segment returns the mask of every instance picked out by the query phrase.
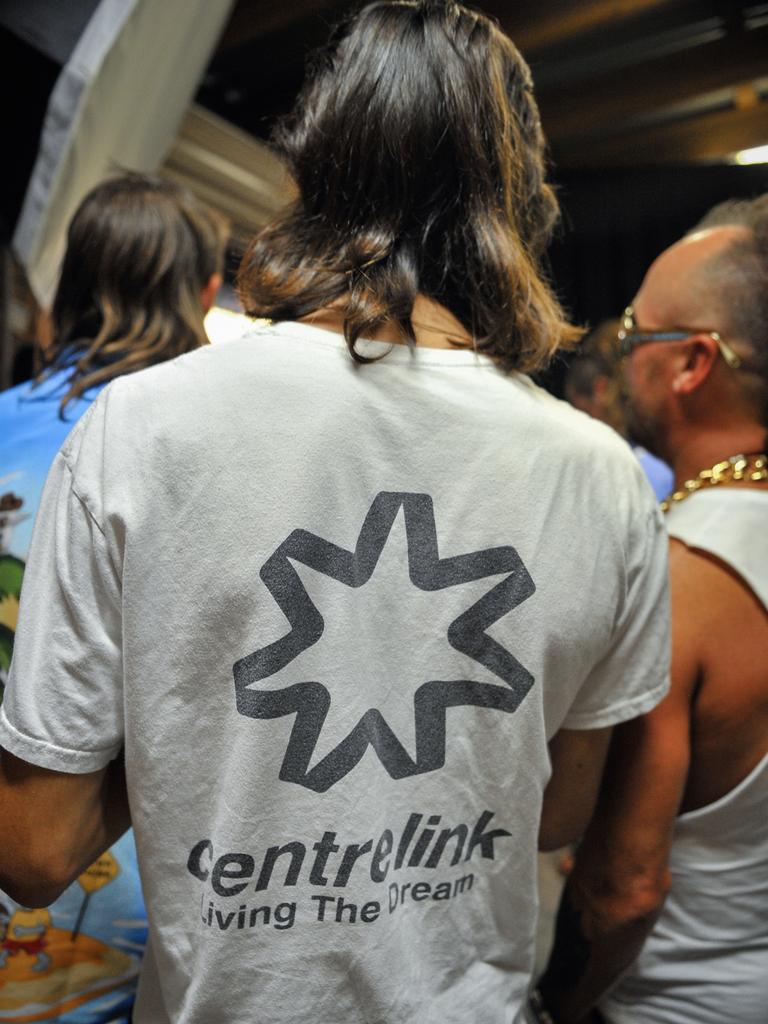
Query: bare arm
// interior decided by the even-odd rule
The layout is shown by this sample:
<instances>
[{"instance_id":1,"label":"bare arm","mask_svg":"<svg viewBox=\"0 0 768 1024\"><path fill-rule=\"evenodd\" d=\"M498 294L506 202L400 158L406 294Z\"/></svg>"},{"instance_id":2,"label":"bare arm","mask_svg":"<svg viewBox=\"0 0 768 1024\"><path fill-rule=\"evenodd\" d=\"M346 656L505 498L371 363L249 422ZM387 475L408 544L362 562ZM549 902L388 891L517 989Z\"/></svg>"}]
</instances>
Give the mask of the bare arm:
<instances>
[{"instance_id":1,"label":"bare arm","mask_svg":"<svg viewBox=\"0 0 768 1024\"><path fill-rule=\"evenodd\" d=\"M673 545L670 562L673 627L672 685L668 697L649 714L616 727L596 814L581 846L561 901L553 952L539 987L554 1018L563 1024L580 1021L637 956L658 915L669 887L668 859L673 828L684 790L690 758L690 705L701 670L698 660L696 634L702 622L698 602L707 596L694 597L686 569L686 552Z\"/></svg>"},{"instance_id":2,"label":"bare arm","mask_svg":"<svg viewBox=\"0 0 768 1024\"><path fill-rule=\"evenodd\" d=\"M549 745L552 773L544 795L539 837L539 850L554 850L580 839L583 835L594 811L611 734L610 728L591 730L575 730L561 729L553 738Z\"/></svg>"},{"instance_id":3,"label":"bare arm","mask_svg":"<svg viewBox=\"0 0 768 1024\"><path fill-rule=\"evenodd\" d=\"M130 820L122 759L118 759L101 771L76 775L52 771L29 764L2 750L0 754L0 887L21 904L35 907L48 905L130 826Z\"/></svg>"}]
</instances>

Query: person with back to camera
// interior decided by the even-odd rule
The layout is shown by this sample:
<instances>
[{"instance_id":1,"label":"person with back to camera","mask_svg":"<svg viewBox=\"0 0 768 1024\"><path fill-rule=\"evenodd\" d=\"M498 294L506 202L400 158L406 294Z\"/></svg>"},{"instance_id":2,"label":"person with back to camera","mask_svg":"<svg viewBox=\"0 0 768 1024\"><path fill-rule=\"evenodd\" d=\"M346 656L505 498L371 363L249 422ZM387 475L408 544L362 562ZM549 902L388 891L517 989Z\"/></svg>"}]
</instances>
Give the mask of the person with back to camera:
<instances>
[{"instance_id":1,"label":"person with back to camera","mask_svg":"<svg viewBox=\"0 0 768 1024\"><path fill-rule=\"evenodd\" d=\"M454 3L372 3L342 25L320 57L278 142L297 183L297 200L256 238L242 266L241 291L249 313L272 321L245 337L111 384L65 446L50 477L32 554L12 678L0 726L3 807L26 816L54 800L65 810L55 846L36 850L34 879L14 873L12 855L0 862L4 882L48 900L128 822L101 794L128 791L150 918L150 943L135 1008L135 1022L333 1024L521 1021L525 1018L536 925L536 846L557 847L580 835L591 813L612 725L652 708L667 691L666 563L663 524L635 459L614 433L545 393L524 376L574 336L538 267L557 209L544 177L542 135L526 63L492 20ZM82 699L61 647L95 662Z\"/></svg>"},{"instance_id":2,"label":"person with back to camera","mask_svg":"<svg viewBox=\"0 0 768 1024\"><path fill-rule=\"evenodd\" d=\"M728 202L715 207L691 233L662 253L649 270L622 326L632 432L674 467L677 488L665 505L669 530L673 636L672 685L669 696L649 714L616 730L604 791L563 897L554 952L540 988L556 1022L579 1021L598 999L597 1019L616 1024L723 1024L763 1024L768 1003L768 681L764 658L768 645L768 459L766 449L768 418L768 194L754 200Z\"/></svg>"},{"instance_id":3,"label":"person with back to camera","mask_svg":"<svg viewBox=\"0 0 768 1024\"><path fill-rule=\"evenodd\" d=\"M48 366L39 379L0 394L0 698L13 647L19 597L34 513L39 504L44 478L63 440L109 379L191 350L207 342L202 321L220 283L225 236L223 223L185 190L153 176L129 173L102 182L86 196L70 222L66 251L52 312L53 342L41 352ZM99 857L47 911L19 906L0 894L5 923L0 940L0 1019L27 1019L42 1012L65 1024L127 1021L135 995L140 951L148 932L132 833L125 833L111 850ZM2 846L14 849L20 875L26 874L26 827L43 843L52 843L58 815L54 808L38 808L30 821L5 814ZM71 740L87 744L90 730L84 727ZM74 659L70 668L80 676L88 663ZM21 894L24 902L35 904L34 894ZM29 865L30 880L34 879L34 858Z\"/></svg>"}]
</instances>

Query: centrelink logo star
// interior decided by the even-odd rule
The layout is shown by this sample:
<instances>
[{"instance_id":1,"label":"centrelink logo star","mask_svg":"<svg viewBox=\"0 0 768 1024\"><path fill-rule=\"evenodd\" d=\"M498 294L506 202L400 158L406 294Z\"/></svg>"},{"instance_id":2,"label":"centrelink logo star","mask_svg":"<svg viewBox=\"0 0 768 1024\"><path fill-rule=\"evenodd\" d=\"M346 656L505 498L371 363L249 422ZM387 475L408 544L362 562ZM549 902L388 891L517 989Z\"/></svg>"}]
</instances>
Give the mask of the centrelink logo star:
<instances>
[{"instance_id":1,"label":"centrelink logo star","mask_svg":"<svg viewBox=\"0 0 768 1024\"><path fill-rule=\"evenodd\" d=\"M370 745L393 780L441 769L446 758L446 709L471 705L514 713L534 683L533 677L508 650L487 634L487 628L531 596L536 587L515 549L506 545L440 559L432 498L428 494L381 492L374 499L362 525L354 551L347 550L307 531L296 528L279 546L262 567L260 576L291 627L286 635L236 662L233 668L237 712L259 720L296 715L279 778L324 793L353 770ZM275 690L252 689L255 683L275 675L319 641L325 629L324 620L292 563L298 563L353 590L364 586L371 579L401 509L407 538L408 574L412 585L422 591L438 591L500 575L504 577L450 622L446 636L447 645L493 672L504 685L466 679L426 679L414 692L415 758L409 753L378 708L369 708L343 739L310 768L332 703L328 688L320 681L300 681Z\"/></svg>"}]
</instances>

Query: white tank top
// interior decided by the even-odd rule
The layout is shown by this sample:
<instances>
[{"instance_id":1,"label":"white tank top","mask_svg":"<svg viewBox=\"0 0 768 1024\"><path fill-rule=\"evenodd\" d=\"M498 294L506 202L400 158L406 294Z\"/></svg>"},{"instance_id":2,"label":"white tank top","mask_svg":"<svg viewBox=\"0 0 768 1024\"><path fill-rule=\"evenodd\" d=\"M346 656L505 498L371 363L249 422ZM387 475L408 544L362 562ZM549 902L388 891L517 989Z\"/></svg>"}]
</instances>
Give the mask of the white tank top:
<instances>
[{"instance_id":1,"label":"white tank top","mask_svg":"<svg viewBox=\"0 0 768 1024\"><path fill-rule=\"evenodd\" d=\"M768 754L734 789L714 803L682 815L676 821L670 863L672 886L660 917L635 964L599 1006L609 1024L766 1024L768 1020ZM668 515L669 534L692 547L707 551L734 568L768 609L768 491L724 488L699 493L674 507Z\"/></svg>"}]
</instances>

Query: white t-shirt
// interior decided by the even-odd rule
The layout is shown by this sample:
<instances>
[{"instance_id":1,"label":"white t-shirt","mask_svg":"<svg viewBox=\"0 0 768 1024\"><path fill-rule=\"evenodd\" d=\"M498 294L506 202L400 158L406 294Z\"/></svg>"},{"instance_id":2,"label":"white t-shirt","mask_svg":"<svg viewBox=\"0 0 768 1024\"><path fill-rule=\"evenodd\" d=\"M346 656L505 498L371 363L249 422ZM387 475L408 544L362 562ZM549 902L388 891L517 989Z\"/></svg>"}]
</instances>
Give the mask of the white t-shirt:
<instances>
[{"instance_id":1,"label":"white t-shirt","mask_svg":"<svg viewBox=\"0 0 768 1024\"><path fill-rule=\"evenodd\" d=\"M306 325L282 324L119 380L108 387L67 441L50 474L25 578L15 659L0 721L0 742L22 759L67 773L99 770L125 746L129 792L150 921L150 943L135 1015L136 1024L288 1024L507 1024L520 1018L531 971L536 914L536 842L542 795L550 771L546 743L560 728L600 728L650 710L668 688L668 630L665 531L644 475L625 443L605 427L472 352L396 347L378 363L356 366L339 336ZM371 354L390 347L367 342Z\"/></svg>"}]
</instances>

